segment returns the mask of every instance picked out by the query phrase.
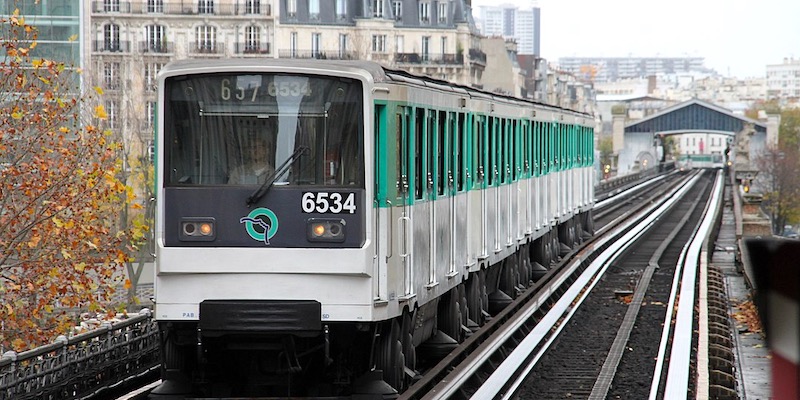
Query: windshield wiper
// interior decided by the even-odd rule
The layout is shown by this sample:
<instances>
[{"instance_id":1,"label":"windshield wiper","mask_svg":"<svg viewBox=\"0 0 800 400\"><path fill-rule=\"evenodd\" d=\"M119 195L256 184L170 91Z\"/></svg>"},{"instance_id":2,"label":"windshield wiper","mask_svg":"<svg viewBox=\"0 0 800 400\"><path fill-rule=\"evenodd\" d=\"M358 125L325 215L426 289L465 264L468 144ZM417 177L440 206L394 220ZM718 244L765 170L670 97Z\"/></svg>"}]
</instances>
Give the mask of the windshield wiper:
<instances>
[{"instance_id":1,"label":"windshield wiper","mask_svg":"<svg viewBox=\"0 0 800 400\"><path fill-rule=\"evenodd\" d=\"M285 174L288 170L299 158L299 156L307 152L309 148L305 146L300 146L273 172L259 188L248 197L246 204L249 207L259 201L269 190L274 185L275 181Z\"/></svg>"}]
</instances>

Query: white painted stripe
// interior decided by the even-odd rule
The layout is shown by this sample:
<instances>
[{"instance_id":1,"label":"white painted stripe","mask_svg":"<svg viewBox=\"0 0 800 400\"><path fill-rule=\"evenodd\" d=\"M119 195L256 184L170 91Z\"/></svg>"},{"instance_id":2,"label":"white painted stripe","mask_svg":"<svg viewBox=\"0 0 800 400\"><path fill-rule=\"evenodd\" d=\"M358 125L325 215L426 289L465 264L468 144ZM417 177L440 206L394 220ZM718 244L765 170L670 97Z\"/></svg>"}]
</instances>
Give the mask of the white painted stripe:
<instances>
[{"instance_id":1,"label":"white painted stripe","mask_svg":"<svg viewBox=\"0 0 800 400\"><path fill-rule=\"evenodd\" d=\"M773 351L796 365L800 363L800 323L798 319L800 315L800 306L792 299L774 291L770 291L768 295L768 306L769 308L768 325L770 340L770 346Z\"/></svg>"}]
</instances>

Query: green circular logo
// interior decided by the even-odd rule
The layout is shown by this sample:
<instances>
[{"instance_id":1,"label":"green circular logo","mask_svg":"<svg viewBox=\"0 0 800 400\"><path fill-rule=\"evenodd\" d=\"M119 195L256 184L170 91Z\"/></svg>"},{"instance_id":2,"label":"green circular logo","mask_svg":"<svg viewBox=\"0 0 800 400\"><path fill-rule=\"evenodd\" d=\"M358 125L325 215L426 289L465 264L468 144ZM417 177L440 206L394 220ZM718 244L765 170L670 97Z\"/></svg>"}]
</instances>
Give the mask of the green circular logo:
<instances>
[{"instance_id":1,"label":"green circular logo","mask_svg":"<svg viewBox=\"0 0 800 400\"><path fill-rule=\"evenodd\" d=\"M269 244L269 239L275 235L278 229L278 219L276 215L272 210L263 207L252 210L247 216L240 219L240 223L244 223L246 231L252 239L263 242L268 245Z\"/></svg>"}]
</instances>

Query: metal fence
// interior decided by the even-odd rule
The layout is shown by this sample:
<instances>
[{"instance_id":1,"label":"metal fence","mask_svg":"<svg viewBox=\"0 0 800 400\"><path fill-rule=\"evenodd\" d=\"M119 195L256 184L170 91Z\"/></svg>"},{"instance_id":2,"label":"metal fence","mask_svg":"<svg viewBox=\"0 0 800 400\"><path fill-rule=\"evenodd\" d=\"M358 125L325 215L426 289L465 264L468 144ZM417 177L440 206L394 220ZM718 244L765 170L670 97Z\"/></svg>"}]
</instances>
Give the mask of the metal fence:
<instances>
[{"instance_id":1,"label":"metal fence","mask_svg":"<svg viewBox=\"0 0 800 400\"><path fill-rule=\"evenodd\" d=\"M85 399L107 395L115 389L125 385L135 379L156 374L160 363L158 327L152 319L149 310L145 309L137 316L115 324L107 323L98 329L69 338L60 335L54 343L20 353L10 351L0 356L0 399Z\"/></svg>"}]
</instances>

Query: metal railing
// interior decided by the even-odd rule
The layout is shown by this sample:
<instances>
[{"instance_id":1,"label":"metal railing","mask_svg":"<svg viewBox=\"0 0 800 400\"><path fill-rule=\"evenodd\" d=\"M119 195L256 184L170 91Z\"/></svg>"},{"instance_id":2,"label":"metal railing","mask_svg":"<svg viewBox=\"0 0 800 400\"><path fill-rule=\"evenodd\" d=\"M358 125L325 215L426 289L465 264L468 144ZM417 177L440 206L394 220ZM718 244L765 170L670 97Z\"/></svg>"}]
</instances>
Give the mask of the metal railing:
<instances>
[{"instance_id":1,"label":"metal railing","mask_svg":"<svg viewBox=\"0 0 800 400\"><path fill-rule=\"evenodd\" d=\"M154 373L160 364L158 325L152 320L149 310L144 309L139 315L115 324L107 323L98 329L69 338L60 335L54 343L20 353L10 351L0 356L0 399L84 399L106 395L110 391L123 385L135 378Z\"/></svg>"}]
</instances>

